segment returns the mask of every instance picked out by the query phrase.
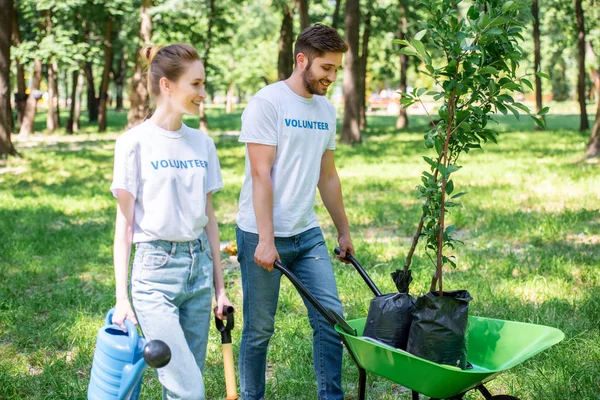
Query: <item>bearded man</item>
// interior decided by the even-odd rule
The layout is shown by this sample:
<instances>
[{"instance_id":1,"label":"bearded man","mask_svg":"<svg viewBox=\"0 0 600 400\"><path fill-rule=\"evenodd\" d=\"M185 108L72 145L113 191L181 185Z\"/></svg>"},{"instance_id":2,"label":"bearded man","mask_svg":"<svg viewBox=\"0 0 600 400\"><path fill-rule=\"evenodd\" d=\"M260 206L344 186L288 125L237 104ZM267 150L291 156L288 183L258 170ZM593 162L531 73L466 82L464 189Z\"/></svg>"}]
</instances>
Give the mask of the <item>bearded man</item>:
<instances>
[{"instance_id":1,"label":"bearded man","mask_svg":"<svg viewBox=\"0 0 600 400\"><path fill-rule=\"evenodd\" d=\"M242 128L239 141L246 144L245 178L240 196L236 231L238 254L242 275L244 323L239 356L241 395L243 400L264 400L267 349L274 327L280 285L281 271L273 269L273 263L278 259L295 274L324 307L343 315L330 259L314 208L317 188L337 230L341 259L354 251L342 197L341 185L334 162L336 126L336 109L324 95L334 81L348 47L335 29L317 23L302 31L294 45L295 69L289 78L261 89L248 104L242 116ZM319 400L340 400L344 398L341 382L342 344L338 334L310 303L305 300L310 324L313 330L313 361L317 380Z\"/></svg>"}]
</instances>

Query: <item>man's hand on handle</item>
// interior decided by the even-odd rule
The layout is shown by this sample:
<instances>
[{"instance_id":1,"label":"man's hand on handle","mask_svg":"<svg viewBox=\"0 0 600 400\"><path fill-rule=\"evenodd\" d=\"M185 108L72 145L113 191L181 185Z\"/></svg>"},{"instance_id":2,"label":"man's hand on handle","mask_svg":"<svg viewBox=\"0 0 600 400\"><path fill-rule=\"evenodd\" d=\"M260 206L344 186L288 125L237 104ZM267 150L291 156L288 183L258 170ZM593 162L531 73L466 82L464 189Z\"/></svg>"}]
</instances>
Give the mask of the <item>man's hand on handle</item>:
<instances>
[{"instance_id":1,"label":"man's hand on handle","mask_svg":"<svg viewBox=\"0 0 600 400\"><path fill-rule=\"evenodd\" d=\"M276 249L275 245L273 241L260 241L260 239L254 255L254 262L269 272L273 272L273 264L276 260L280 261L280 257Z\"/></svg>"},{"instance_id":2,"label":"man's hand on handle","mask_svg":"<svg viewBox=\"0 0 600 400\"><path fill-rule=\"evenodd\" d=\"M339 235L338 240L340 251L340 255L339 253L338 259L344 263L348 264L350 262L345 259L347 253L354 255L355 251L352 242L351 238L349 234L342 234L344 235Z\"/></svg>"}]
</instances>

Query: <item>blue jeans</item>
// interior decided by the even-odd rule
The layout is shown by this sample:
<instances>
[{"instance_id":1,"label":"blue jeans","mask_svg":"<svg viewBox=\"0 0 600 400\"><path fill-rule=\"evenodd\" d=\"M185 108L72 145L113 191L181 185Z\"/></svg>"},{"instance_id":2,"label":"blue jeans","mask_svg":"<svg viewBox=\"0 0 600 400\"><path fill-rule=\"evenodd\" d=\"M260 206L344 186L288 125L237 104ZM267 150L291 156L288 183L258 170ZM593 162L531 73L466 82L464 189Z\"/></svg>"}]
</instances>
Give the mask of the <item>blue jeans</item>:
<instances>
[{"instance_id":1,"label":"blue jeans","mask_svg":"<svg viewBox=\"0 0 600 400\"><path fill-rule=\"evenodd\" d=\"M244 323L240 348L239 362L241 393L242 400L263 400L265 392L265 380L267 349L270 339L274 332L274 318L277 307L281 275L280 271L269 272L254 263L254 255L258 242L258 235L237 229L238 259L241 265L243 296L243 311ZM331 309L343 315L330 259L320 228L314 228L291 237L275 237L275 245L283 263L294 273L325 308ZM340 400L344 398L341 382L342 345L340 336L317 310L303 298L308 311L309 322L313 330L313 354L314 368L317 378L319 400Z\"/></svg>"},{"instance_id":2,"label":"blue jeans","mask_svg":"<svg viewBox=\"0 0 600 400\"><path fill-rule=\"evenodd\" d=\"M188 242L171 242L159 240L137 243L131 277L131 291L136 317L147 340L161 339L170 347L172 355L169 364L157 370L159 380L163 386L163 399L205 400L205 393L202 373L205 361L212 302L213 272L212 258L206 236L204 232L199 239Z\"/></svg>"}]
</instances>

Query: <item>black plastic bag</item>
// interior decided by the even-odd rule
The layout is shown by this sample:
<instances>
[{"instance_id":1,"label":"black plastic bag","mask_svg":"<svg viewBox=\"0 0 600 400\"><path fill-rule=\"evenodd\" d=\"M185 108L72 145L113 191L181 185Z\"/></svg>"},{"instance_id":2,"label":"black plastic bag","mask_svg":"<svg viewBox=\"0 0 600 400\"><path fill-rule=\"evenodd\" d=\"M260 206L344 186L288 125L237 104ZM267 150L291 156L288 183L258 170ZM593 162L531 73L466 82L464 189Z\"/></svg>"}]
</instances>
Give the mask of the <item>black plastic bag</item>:
<instances>
[{"instance_id":1,"label":"black plastic bag","mask_svg":"<svg viewBox=\"0 0 600 400\"><path fill-rule=\"evenodd\" d=\"M371 301L363 335L378 340L391 346L405 350L406 348L412 318L412 314L415 304L415 299L411 296L405 293L392 293L375 297Z\"/></svg>"},{"instance_id":2,"label":"black plastic bag","mask_svg":"<svg viewBox=\"0 0 600 400\"><path fill-rule=\"evenodd\" d=\"M468 321L468 308L469 302L472 298L467 290L456 290L458 291L443 292L443 296L439 296L438 292L431 292L418 298L413 313L407 348L408 352L417 356L437 363L449 365L465 369L467 365L467 339L466 332Z\"/></svg>"}]
</instances>

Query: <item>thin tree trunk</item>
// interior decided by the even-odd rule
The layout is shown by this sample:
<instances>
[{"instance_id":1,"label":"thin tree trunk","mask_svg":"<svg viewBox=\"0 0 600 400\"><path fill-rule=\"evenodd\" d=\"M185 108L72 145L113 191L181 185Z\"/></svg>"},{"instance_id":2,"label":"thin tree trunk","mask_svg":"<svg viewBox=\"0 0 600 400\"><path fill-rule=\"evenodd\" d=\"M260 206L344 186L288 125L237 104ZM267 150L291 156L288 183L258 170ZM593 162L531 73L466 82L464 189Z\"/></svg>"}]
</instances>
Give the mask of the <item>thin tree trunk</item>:
<instances>
[{"instance_id":1,"label":"thin tree trunk","mask_svg":"<svg viewBox=\"0 0 600 400\"><path fill-rule=\"evenodd\" d=\"M232 113L234 109L234 105L235 87L233 81L230 81L229 84L227 92L226 105L226 114L228 114Z\"/></svg>"},{"instance_id":2,"label":"thin tree trunk","mask_svg":"<svg viewBox=\"0 0 600 400\"><path fill-rule=\"evenodd\" d=\"M52 133L58 128L56 114L56 106L55 101L57 97L55 90L56 84L57 74L54 68L53 62L47 63L48 96L47 107L47 111L46 126L48 133Z\"/></svg>"},{"instance_id":3,"label":"thin tree trunk","mask_svg":"<svg viewBox=\"0 0 600 400\"><path fill-rule=\"evenodd\" d=\"M216 11L215 4L214 0L209 0L209 20L207 30L207 39L205 43L204 64L205 71L208 69L210 52L212 45L214 23L216 15L215 16ZM199 129L207 133L209 128L206 113L206 108L205 101L202 101L200 105L200 118Z\"/></svg>"},{"instance_id":4,"label":"thin tree trunk","mask_svg":"<svg viewBox=\"0 0 600 400\"><path fill-rule=\"evenodd\" d=\"M80 128L81 107L83 100L83 94L84 76L83 71L80 70L77 75L77 80L75 94L75 103L73 121L73 132L78 132Z\"/></svg>"},{"instance_id":5,"label":"thin tree trunk","mask_svg":"<svg viewBox=\"0 0 600 400\"><path fill-rule=\"evenodd\" d=\"M359 45L359 37L360 7L359 0L347 0L345 10L345 36L349 49L345 56L344 79L343 85L344 99L344 114L340 139L343 143L351 143L360 142L361 138L360 134L360 102L358 98L358 89L359 91L358 77L360 68Z\"/></svg>"},{"instance_id":6,"label":"thin tree trunk","mask_svg":"<svg viewBox=\"0 0 600 400\"><path fill-rule=\"evenodd\" d=\"M303 30L310 26L310 21L309 10L308 1L306 0L296 0L296 6L298 10L298 13L300 17L300 22L301 30Z\"/></svg>"},{"instance_id":7,"label":"thin tree trunk","mask_svg":"<svg viewBox=\"0 0 600 400\"><path fill-rule=\"evenodd\" d=\"M30 94L27 100L23 120L20 128L19 135L26 138L34 129L34 121L37 109L38 98L36 98L36 95L39 91L42 74L42 64L40 59L34 59L34 67L32 80L30 88Z\"/></svg>"},{"instance_id":8,"label":"thin tree trunk","mask_svg":"<svg viewBox=\"0 0 600 400\"><path fill-rule=\"evenodd\" d=\"M17 92L15 98L17 113L17 120L19 127L21 126L25 110L28 95L26 94L25 73L25 69L23 64L17 58L16 62L17 70L16 80L17 84ZM12 42L15 47L20 46L21 42L20 37L19 22L17 9L13 8L12 13L13 17L12 22Z\"/></svg>"},{"instance_id":9,"label":"thin tree trunk","mask_svg":"<svg viewBox=\"0 0 600 400\"><path fill-rule=\"evenodd\" d=\"M586 108L585 67L585 55L586 51L584 19L582 8L582 0L575 0L575 8L577 25L578 39L577 43L578 49L578 81L577 88L580 113L580 131L584 131L590 128Z\"/></svg>"},{"instance_id":10,"label":"thin tree trunk","mask_svg":"<svg viewBox=\"0 0 600 400\"><path fill-rule=\"evenodd\" d=\"M11 104L10 71L10 54L13 16L12 16L14 5L12 0L0 0L0 9L5 10L0 17L0 52L0 155L16 155L17 153L12 143L11 136L13 130Z\"/></svg>"},{"instance_id":11,"label":"thin tree trunk","mask_svg":"<svg viewBox=\"0 0 600 400\"><path fill-rule=\"evenodd\" d=\"M285 4L283 8L283 18L280 32L278 64L278 80L285 80L291 75L294 66L293 51L293 20L294 10L292 5Z\"/></svg>"},{"instance_id":12,"label":"thin tree trunk","mask_svg":"<svg viewBox=\"0 0 600 400\"><path fill-rule=\"evenodd\" d=\"M359 84L360 120L360 129L366 129L367 125L366 114L366 94L367 74L368 52L368 48L371 31L372 9L372 3L368 2L368 8L365 20L362 42L362 50L360 60L360 67L358 83Z\"/></svg>"},{"instance_id":13,"label":"thin tree trunk","mask_svg":"<svg viewBox=\"0 0 600 400\"><path fill-rule=\"evenodd\" d=\"M126 130L142 122L149 115L149 106L147 85L143 75L144 68L140 60L139 53L142 46L138 46L133 57L133 61L135 66L131 83L130 98L130 108L128 114L128 122ZM140 21L139 40L145 45L149 44L151 40L152 28L152 20L149 11L152 5L152 0L142 0L140 11Z\"/></svg>"},{"instance_id":14,"label":"thin tree trunk","mask_svg":"<svg viewBox=\"0 0 600 400\"><path fill-rule=\"evenodd\" d=\"M115 97L116 101L116 105L115 109L120 112L122 112L124 108L123 101L123 92L125 80L125 73L127 66L127 53L121 48L121 54L117 63L117 69L114 74L114 79L116 91Z\"/></svg>"},{"instance_id":15,"label":"thin tree trunk","mask_svg":"<svg viewBox=\"0 0 600 400\"><path fill-rule=\"evenodd\" d=\"M533 20L534 20L533 25L534 53L534 69L536 72L540 71L541 61L540 34L539 11L538 0L532 0L532 4L531 9ZM538 112L543 108L542 99L542 86L541 77L535 74L535 88L536 110ZM535 130L542 129L536 124ZM545 116L542 117L545 119Z\"/></svg>"},{"instance_id":16,"label":"thin tree trunk","mask_svg":"<svg viewBox=\"0 0 600 400\"><path fill-rule=\"evenodd\" d=\"M335 29L337 29L339 24L340 14L341 0L336 0L335 3L334 14L333 12L332 19L332 27Z\"/></svg>"},{"instance_id":17,"label":"thin tree trunk","mask_svg":"<svg viewBox=\"0 0 600 400\"><path fill-rule=\"evenodd\" d=\"M595 54L591 42L588 42L588 52L590 61L596 66L591 72L591 76L596 93L596 108L595 121L591 132L589 141L586 147L586 152L585 157L588 158L596 157L600 156L600 71L599 58L595 56Z\"/></svg>"},{"instance_id":18,"label":"thin tree trunk","mask_svg":"<svg viewBox=\"0 0 600 400\"><path fill-rule=\"evenodd\" d=\"M92 64L90 61L86 61L84 65L84 71L86 80L87 88L87 100L88 118L88 122L92 123L98 121L98 101L96 97L94 81L92 68Z\"/></svg>"},{"instance_id":19,"label":"thin tree trunk","mask_svg":"<svg viewBox=\"0 0 600 400\"><path fill-rule=\"evenodd\" d=\"M399 39L404 40L408 29L408 8L405 0L399 0L399 8L401 15L399 22L398 31L399 29L398 35ZM406 54L400 54L400 92L404 94L407 90L407 79L408 57ZM396 128L399 129L407 128L409 126L409 122L406 108L400 103L398 117L396 121Z\"/></svg>"},{"instance_id":20,"label":"thin tree trunk","mask_svg":"<svg viewBox=\"0 0 600 400\"><path fill-rule=\"evenodd\" d=\"M74 130L73 129L75 113L76 102L77 90L77 81L79 73L79 70L75 70L71 72L71 85L70 102L70 106L69 115L66 126L66 130L67 134L73 134Z\"/></svg>"},{"instance_id":21,"label":"thin tree trunk","mask_svg":"<svg viewBox=\"0 0 600 400\"><path fill-rule=\"evenodd\" d=\"M99 95L100 97L98 111L99 112L98 119L98 132L105 132L107 127L107 110L108 88L110 77L110 73L112 62L112 45L111 41L112 37L112 29L113 23L112 18L107 18L106 27L104 49L104 66Z\"/></svg>"}]
</instances>

